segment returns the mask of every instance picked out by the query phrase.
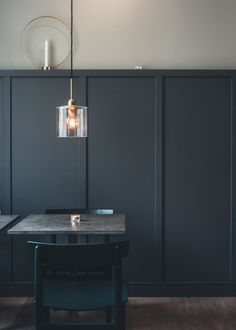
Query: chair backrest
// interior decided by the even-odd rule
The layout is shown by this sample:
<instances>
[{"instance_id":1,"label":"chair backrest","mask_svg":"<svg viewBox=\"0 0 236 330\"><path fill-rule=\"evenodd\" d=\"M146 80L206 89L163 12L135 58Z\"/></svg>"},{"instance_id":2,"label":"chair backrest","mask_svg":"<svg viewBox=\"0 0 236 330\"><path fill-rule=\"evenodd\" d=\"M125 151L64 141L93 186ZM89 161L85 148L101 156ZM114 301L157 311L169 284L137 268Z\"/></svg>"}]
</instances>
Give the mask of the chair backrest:
<instances>
[{"instance_id":1,"label":"chair backrest","mask_svg":"<svg viewBox=\"0 0 236 330\"><path fill-rule=\"evenodd\" d=\"M113 266L120 262L122 258L126 257L128 254L129 246L129 242L126 240L122 241L102 244L89 244L81 245L55 244L36 242L28 242L31 244L35 245L35 255L36 267L42 267L57 270L63 269L64 270L75 270L79 271L92 270Z\"/></svg>"},{"instance_id":2,"label":"chair backrest","mask_svg":"<svg viewBox=\"0 0 236 330\"><path fill-rule=\"evenodd\" d=\"M45 213L48 214L85 214L114 214L114 210L112 209L99 209L87 208L82 209L78 208L74 208L70 209L46 209Z\"/></svg>"}]
</instances>

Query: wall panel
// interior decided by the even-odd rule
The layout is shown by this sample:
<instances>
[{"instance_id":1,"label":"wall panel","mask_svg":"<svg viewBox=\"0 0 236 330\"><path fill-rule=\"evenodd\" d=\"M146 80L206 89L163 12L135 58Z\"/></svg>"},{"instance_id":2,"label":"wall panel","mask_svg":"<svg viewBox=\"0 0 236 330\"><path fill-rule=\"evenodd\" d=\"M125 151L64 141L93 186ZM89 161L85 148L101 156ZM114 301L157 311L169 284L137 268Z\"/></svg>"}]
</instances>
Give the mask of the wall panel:
<instances>
[{"instance_id":1,"label":"wall panel","mask_svg":"<svg viewBox=\"0 0 236 330\"><path fill-rule=\"evenodd\" d=\"M65 104L68 97L69 88L69 83L68 79L62 78L14 78L12 85L12 205L13 213L23 216L32 213L44 213L46 208L70 208L82 206L84 199L82 195L81 182L84 182L85 173L83 173L86 154L80 152L85 141L80 139L65 139L56 137L56 106ZM26 237L18 236L14 238L14 250L13 254L14 260L14 280L21 281L30 280L32 271L31 262L31 252L26 244L26 240L31 239L41 239L38 237Z\"/></svg>"},{"instance_id":2,"label":"wall panel","mask_svg":"<svg viewBox=\"0 0 236 330\"><path fill-rule=\"evenodd\" d=\"M88 85L89 127L88 150L88 201L89 207L98 207L113 208L117 211L126 213L127 229L131 250L128 261L129 277L130 281L155 281L157 276L156 271L155 228L155 80L151 78L101 78L89 78Z\"/></svg>"},{"instance_id":3,"label":"wall panel","mask_svg":"<svg viewBox=\"0 0 236 330\"><path fill-rule=\"evenodd\" d=\"M164 225L164 236L165 244L164 261L165 281L170 282L228 282L231 276L230 270L231 254L230 250L231 208L230 200L231 186L231 79L227 77L173 77L165 78L164 93Z\"/></svg>"}]
</instances>

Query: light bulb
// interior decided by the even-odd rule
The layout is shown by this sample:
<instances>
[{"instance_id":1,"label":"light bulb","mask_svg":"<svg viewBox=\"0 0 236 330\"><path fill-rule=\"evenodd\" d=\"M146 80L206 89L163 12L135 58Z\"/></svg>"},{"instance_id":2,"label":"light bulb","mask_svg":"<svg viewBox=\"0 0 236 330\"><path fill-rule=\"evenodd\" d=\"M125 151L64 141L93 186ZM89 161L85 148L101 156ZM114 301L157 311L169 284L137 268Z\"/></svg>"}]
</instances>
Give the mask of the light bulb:
<instances>
[{"instance_id":1,"label":"light bulb","mask_svg":"<svg viewBox=\"0 0 236 330\"><path fill-rule=\"evenodd\" d=\"M67 122L67 126L69 130L76 129L79 125L79 121L77 117L77 107L73 105L70 105L68 108L68 115Z\"/></svg>"},{"instance_id":2,"label":"light bulb","mask_svg":"<svg viewBox=\"0 0 236 330\"><path fill-rule=\"evenodd\" d=\"M57 118L57 136L60 137L87 137L87 108L85 107L78 106L74 100L70 99L68 102L68 105L58 107Z\"/></svg>"}]
</instances>

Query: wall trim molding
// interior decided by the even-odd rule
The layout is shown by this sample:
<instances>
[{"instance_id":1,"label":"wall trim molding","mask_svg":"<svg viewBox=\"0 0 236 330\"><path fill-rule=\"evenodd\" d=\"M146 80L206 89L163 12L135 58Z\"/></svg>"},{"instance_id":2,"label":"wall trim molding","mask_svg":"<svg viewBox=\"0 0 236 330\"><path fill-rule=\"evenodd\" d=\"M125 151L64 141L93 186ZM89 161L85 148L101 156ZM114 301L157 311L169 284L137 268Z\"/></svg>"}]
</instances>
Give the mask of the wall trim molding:
<instances>
[{"instance_id":1,"label":"wall trim molding","mask_svg":"<svg viewBox=\"0 0 236 330\"><path fill-rule=\"evenodd\" d=\"M172 69L166 70L155 69L151 70L113 70L74 70L74 77L120 77L153 77L157 76L174 77L182 76L189 77L194 77L198 76L203 77L236 77L236 70L198 70L193 70L189 69L181 70ZM53 70L49 71L37 70L0 70L0 78L9 77L19 78L30 77L45 77L60 78L70 77L70 70Z\"/></svg>"},{"instance_id":2,"label":"wall trim molding","mask_svg":"<svg viewBox=\"0 0 236 330\"><path fill-rule=\"evenodd\" d=\"M236 284L228 283L215 284L211 283L203 284L198 283L198 284L157 284L152 282L148 283L141 283L131 282L129 285L129 297L184 297L214 297L221 296L236 297ZM0 288L1 296L15 296L17 297L26 296L33 297L33 282L14 282L12 283L0 283Z\"/></svg>"}]
</instances>

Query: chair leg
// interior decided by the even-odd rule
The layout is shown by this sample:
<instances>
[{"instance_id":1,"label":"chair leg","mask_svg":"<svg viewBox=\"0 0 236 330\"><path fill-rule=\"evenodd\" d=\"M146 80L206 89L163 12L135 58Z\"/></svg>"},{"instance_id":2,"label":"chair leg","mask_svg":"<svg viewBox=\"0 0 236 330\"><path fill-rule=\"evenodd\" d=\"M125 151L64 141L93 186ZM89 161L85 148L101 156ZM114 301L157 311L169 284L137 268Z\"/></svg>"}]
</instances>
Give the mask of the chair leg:
<instances>
[{"instance_id":1,"label":"chair leg","mask_svg":"<svg viewBox=\"0 0 236 330\"><path fill-rule=\"evenodd\" d=\"M110 308L112 307L108 308L105 310L106 316L106 321L107 323L111 323L112 321L112 308Z\"/></svg>"},{"instance_id":2,"label":"chair leg","mask_svg":"<svg viewBox=\"0 0 236 330\"><path fill-rule=\"evenodd\" d=\"M123 329L125 330L126 328L126 313L125 308L126 310L126 304L123 304L123 308L122 312L123 316Z\"/></svg>"},{"instance_id":3,"label":"chair leg","mask_svg":"<svg viewBox=\"0 0 236 330\"><path fill-rule=\"evenodd\" d=\"M54 234L51 234L51 243L52 243L56 244L57 238L58 237Z\"/></svg>"},{"instance_id":4,"label":"chair leg","mask_svg":"<svg viewBox=\"0 0 236 330\"><path fill-rule=\"evenodd\" d=\"M44 324L45 323L49 323L50 321L50 312L49 308L43 307L42 312L42 316Z\"/></svg>"},{"instance_id":5,"label":"chair leg","mask_svg":"<svg viewBox=\"0 0 236 330\"><path fill-rule=\"evenodd\" d=\"M115 312L115 324L116 330L125 330L125 304L121 304L123 305L119 308L115 308L117 309Z\"/></svg>"},{"instance_id":6,"label":"chair leg","mask_svg":"<svg viewBox=\"0 0 236 330\"><path fill-rule=\"evenodd\" d=\"M39 312L35 307L35 330L40 330L40 321Z\"/></svg>"},{"instance_id":7,"label":"chair leg","mask_svg":"<svg viewBox=\"0 0 236 330\"><path fill-rule=\"evenodd\" d=\"M89 244L89 235L86 235L86 244Z\"/></svg>"},{"instance_id":8,"label":"chair leg","mask_svg":"<svg viewBox=\"0 0 236 330\"><path fill-rule=\"evenodd\" d=\"M50 321L50 313L49 308L47 308L40 306L36 306L35 304L35 330L43 330L42 327L42 323L49 323Z\"/></svg>"}]
</instances>

